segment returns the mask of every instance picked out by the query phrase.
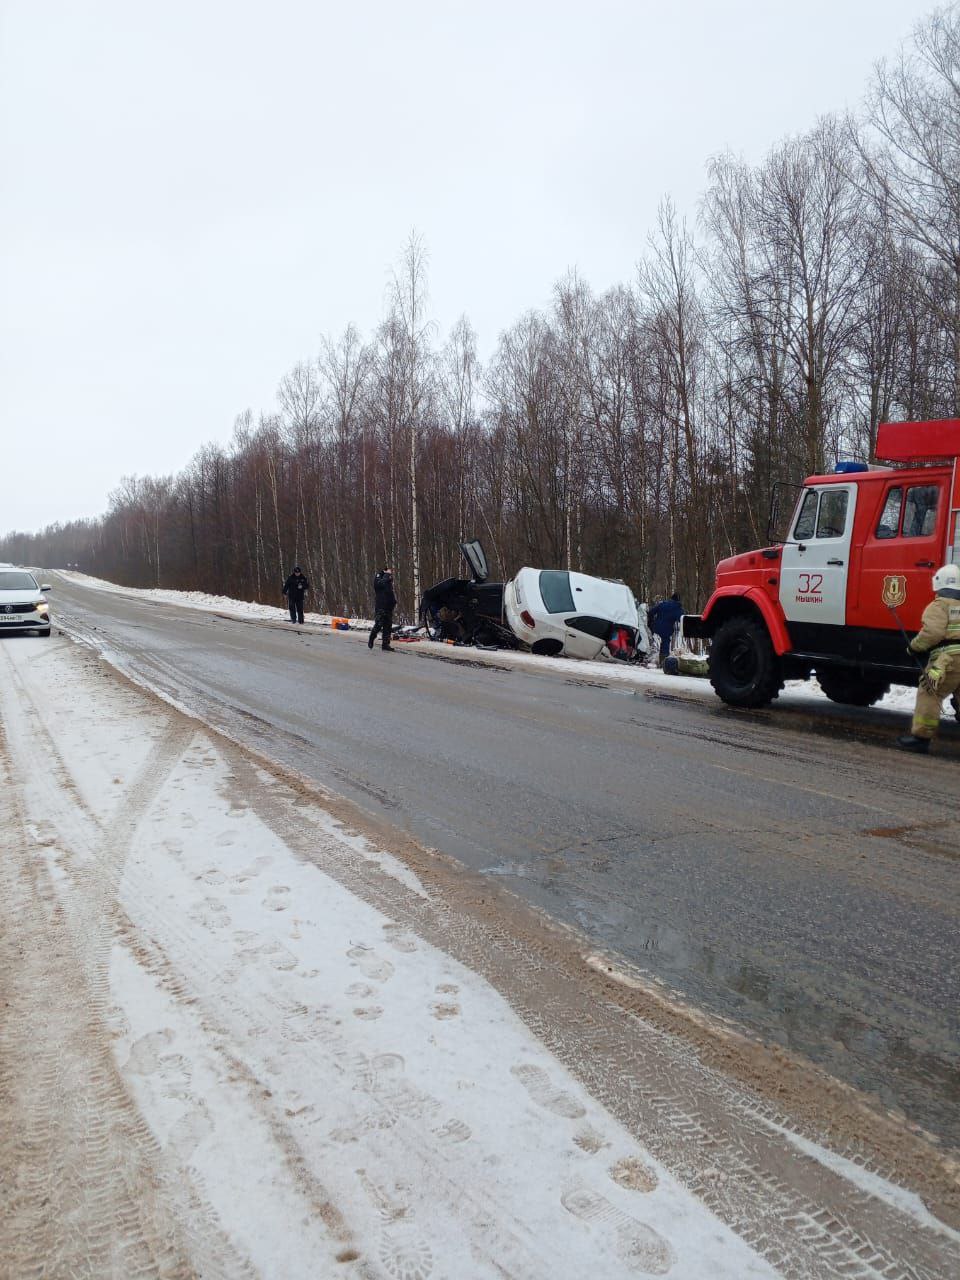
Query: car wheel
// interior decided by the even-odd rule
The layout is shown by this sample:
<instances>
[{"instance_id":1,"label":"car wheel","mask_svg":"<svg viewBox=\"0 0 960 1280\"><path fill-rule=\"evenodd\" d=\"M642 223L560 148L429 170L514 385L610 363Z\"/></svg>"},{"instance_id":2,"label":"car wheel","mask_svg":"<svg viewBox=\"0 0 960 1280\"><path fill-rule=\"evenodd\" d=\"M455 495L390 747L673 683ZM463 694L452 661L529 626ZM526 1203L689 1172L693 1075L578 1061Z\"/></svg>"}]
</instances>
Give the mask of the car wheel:
<instances>
[{"instance_id":1,"label":"car wheel","mask_svg":"<svg viewBox=\"0 0 960 1280\"><path fill-rule=\"evenodd\" d=\"M42 637L49 637L51 634L51 627L39 628L37 634Z\"/></svg>"},{"instance_id":2,"label":"car wheel","mask_svg":"<svg viewBox=\"0 0 960 1280\"><path fill-rule=\"evenodd\" d=\"M563 651L563 643L557 639L542 639L533 643L530 650L535 654L542 656L557 656Z\"/></svg>"},{"instance_id":3,"label":"car wheel","mask_svg":"<svg viewBox=\"0 0 960 1280\"><path fill-rule=\"evenodd\" d=\"M854 671L826 667L816 671L817 679L823 691L830 700L837 703L860 707L872 706L882 698L890 690L890 682L877 678L871 678Z\"/></svg>"},{"instance_id":4,"label":"car wheel","mask_svg":"<svg viewBox=\"0 0 960 1280\"><path fill-rule=\"evenodd\" d=\"M443 639L443 626L439 616L439 612L435 613L425 606L421 606L420 621L427 638L435 641Z\"/></svg>"},{"instance_id":5,"label":"car wheel","mask_svg":"<svg viewBox=\"0 0 960 1280\"><path fill-rule=\"evenodd\" d=\"M758 620L745 616L734 616L720 625L711 642L709 660L709 679L718 696L728 705L745 708L754 708L766 705L777 697L783 685L782 666L774 650L765 626Z\"/></svg>"}]
</instances>

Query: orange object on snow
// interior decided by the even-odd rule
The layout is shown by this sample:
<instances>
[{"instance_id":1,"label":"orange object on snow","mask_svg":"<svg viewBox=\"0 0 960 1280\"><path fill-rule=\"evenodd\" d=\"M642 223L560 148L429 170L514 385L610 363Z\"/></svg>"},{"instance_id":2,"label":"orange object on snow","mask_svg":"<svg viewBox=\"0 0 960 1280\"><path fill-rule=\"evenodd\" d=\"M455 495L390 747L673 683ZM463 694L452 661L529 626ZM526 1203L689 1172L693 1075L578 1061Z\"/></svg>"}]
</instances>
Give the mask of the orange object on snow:
<instances>
[{"instance_id":1,"label":"orange object on snow","mask_svg":"<svg viewBox=\"0 0 960 1280\"><path fill-rule=\"evenodd\" d=\"M350 629L349 619L342 617L332 617L330 625L333 629L342 630L346 630Z\"/></svg>"}]
</instances>

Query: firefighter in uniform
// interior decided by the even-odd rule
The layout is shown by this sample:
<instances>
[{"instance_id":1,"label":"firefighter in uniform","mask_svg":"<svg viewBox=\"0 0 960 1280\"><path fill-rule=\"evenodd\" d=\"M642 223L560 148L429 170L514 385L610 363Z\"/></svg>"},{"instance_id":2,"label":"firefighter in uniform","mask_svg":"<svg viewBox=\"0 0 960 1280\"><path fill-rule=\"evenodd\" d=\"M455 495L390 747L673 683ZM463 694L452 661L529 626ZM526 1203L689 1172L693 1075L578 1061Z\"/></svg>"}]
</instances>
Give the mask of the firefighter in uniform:
<instances>
[{"instance_id":1,"label":"firefighter in uniform","mask_svg":"<svg viewBox=\"0 0 960 1280\"><path fill-rule=\"evenodd\" d=\"M906 751L927 753L931 740L938 731L942 700L960 691L960 566L948 564L941 567L933 576L934 599L923 612L920 631L910 643L909 650L914 655L929 654L929 659L920 677L912 725L910 734L897 739L897 746Z\"/></svg>"}]
</instances>

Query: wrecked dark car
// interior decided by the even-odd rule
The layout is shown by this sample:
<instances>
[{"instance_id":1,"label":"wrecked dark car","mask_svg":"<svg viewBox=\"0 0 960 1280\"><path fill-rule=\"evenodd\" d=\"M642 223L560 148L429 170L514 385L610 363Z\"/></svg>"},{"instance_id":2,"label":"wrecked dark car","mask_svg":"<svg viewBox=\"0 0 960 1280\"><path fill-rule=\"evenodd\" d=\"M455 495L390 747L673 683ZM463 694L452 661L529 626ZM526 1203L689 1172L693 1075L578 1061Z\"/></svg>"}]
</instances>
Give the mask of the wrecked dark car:
<instances>
[{"instance_id":1,"label":"wrecked dark car","mask_svg":"<svg viewBox=\"0 0 960 1280\"><path fill-rule=\"evenodd\" d=\"M448 578L427 589L421 597L419 620L429 638L436 640L450 640L464 644L487 645L503 648L519 648L518 641L503 617L504 583L488 581L488 566L484 551L478 540L459 544L462 554L473 576L469 579Z\"/></svg>"}]
</instances>

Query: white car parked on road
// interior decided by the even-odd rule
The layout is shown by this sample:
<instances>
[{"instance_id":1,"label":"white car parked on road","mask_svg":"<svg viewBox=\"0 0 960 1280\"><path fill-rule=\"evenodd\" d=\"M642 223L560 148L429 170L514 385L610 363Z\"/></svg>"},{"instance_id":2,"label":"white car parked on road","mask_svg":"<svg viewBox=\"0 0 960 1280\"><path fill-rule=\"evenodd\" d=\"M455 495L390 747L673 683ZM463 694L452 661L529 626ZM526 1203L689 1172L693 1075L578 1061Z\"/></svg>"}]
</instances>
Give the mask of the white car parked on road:
<instances>
[{"instance_id":1,"label":"white car parked on road","mask_svg":"<svg viewBox=\"0 0 960 1280\"><path fill-rule=\"evenodd\" d=\"M51 628L48 603L43 594L52 589L47 585L40 586L30 571L8 564L0 564L0 633L36 630L40 636L49 636Z\"/></svg>"},{"instance_id":2,"label":"white car parked on road","mask_svg":"<svg viewBox=\"0 0 960 1280\"><path fill-rule=\"evenodd\" d=\"M607 652L612 656L630 659L647 654L651 647L645 607L639 605L632 591L625 583L564 570L542 570L526 567L504 586L504 614L513 633L535 653L593 659Z\"/></svg>"}]
</instances>

